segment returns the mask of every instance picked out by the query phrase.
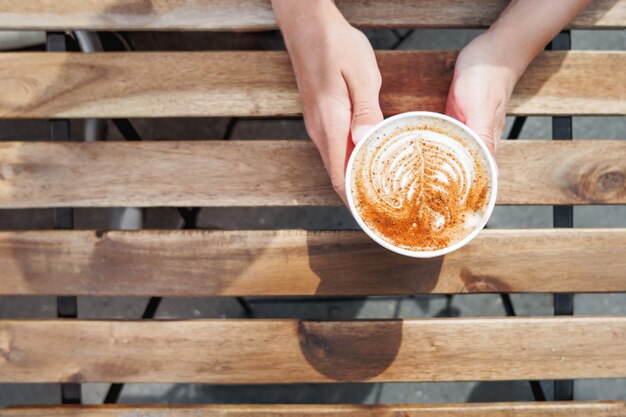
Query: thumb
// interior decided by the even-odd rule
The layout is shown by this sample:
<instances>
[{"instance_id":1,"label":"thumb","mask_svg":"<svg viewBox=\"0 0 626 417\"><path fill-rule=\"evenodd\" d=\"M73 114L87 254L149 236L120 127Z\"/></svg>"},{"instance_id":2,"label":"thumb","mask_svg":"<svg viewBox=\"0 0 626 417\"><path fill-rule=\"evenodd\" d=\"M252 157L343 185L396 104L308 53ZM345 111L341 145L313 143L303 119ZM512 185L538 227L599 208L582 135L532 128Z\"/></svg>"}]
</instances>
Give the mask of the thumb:
<instances>
[{"instance_id":1,"label":"thumb","mask_svg":"<svg viewBox=\"0 0 626 417\"><path fill-rule=\"evenodd\" d=\"M350 89L350 93L352 105L352 114L351 133L352 139L355 145L377 124L383 120L383 117L379 102L379 85L363 85L358 88Z\"/></svg>"}]
</instances>

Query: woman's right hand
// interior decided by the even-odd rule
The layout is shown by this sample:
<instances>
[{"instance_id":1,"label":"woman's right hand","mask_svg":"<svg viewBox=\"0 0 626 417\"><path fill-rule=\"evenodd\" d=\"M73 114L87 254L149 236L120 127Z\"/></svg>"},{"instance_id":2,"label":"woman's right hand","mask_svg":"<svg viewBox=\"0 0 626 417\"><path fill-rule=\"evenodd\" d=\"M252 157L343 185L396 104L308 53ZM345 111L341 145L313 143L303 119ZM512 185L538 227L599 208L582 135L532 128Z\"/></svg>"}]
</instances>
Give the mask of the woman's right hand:
<instances>
[{"instance_id":1,"label":"woman's right hand","mask_svg":"<svg viewBox=\"0 0 626 417\"><path fill-rule=\"evenodd\" d=\"M304 1L282 0L273 0L272 4L291 59L302 100L304 119L308 134L318 148L335 190L345 203L345 167L354 146L372 127L383 119L379 103L379 93L381 85L381 77L373 50L366 36L347 22L331 0L308 0Z\"/></svg>"}]
</instances>

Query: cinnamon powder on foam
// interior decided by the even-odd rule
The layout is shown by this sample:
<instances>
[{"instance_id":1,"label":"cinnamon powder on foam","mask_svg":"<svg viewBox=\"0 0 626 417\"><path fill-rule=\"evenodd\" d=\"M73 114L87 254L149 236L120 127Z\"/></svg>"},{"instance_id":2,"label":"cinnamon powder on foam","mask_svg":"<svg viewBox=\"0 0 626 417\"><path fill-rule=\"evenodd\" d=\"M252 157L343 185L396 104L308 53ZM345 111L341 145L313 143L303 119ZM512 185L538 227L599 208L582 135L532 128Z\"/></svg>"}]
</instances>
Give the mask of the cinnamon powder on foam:
<instances>
[{"instance_id":1,"label":"cinnamon powder on foam","mask_svg":"<svg viewBox=\"0 0 626 417\"><path fill-rule=\"evenodd\" d=\"M482 212L487 206L489 190L489 180L485 168L479 163L480 157L473 149L468 152L473 156L475 177L472 182L469 193L463 204L454 198L462 192L456 184L449 184L447 190L448 196L438 195L428 196L428 203L439 212L446 212L446 222L443 230L433 230L430 225L433 219L427 217L420 220L417 215L417 208L411 205L397 209L386 206L377 201L372 201L367 194L367 187L361 175L356 176L353 189L353 197L360 215L364 222L381 237L395 246L410 250L426 250L431 251L445 248L461 240L469 233L463 226L467 215ZM449 133L428 127L422 129L443 134L451 138ZM398 134L406 130L415 130L407 128L396 130L393 135ZM451 137L459 142L464 141Z\"/></svg>"}]
</instances>

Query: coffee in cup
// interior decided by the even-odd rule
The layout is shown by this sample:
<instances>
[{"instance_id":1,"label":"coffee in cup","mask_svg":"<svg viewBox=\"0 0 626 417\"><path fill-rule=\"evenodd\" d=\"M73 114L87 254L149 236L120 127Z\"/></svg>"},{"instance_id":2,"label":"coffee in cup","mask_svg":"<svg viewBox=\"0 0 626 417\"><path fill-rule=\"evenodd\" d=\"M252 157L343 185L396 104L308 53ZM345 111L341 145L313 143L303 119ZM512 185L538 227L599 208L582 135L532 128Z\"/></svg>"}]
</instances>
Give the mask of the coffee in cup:
<instances>
[{"instance_id":1,"label":"coffee in cup","mask_svg":"<svg viewBox=\"0 0 626 417\"><path fill-rule=\"evenodd\" d=\"M428 112L412 112L398 115L381 122L357 145L350 158L346 174L346 191L350 208L360 226L376 241L389 249L408 256L427 257L443 255L466 244L484 227L495 205L497 178L495 163L484 144L467 126L447 116Z\"/></svg>"}]
</instances>

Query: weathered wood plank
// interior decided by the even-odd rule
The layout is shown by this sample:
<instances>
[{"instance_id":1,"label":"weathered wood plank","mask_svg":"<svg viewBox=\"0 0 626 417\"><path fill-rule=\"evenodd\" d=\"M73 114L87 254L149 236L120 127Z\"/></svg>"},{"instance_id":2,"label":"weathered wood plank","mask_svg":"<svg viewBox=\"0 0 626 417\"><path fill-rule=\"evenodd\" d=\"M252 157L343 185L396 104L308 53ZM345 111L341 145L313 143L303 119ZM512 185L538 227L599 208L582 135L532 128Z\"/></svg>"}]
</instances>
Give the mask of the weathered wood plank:
<instances>
[{"instance_id":1,"label":"weathered wood plank","mask_svg":"<svg viewBox=\"0 0 626 417\"><path fill-rule=\"evenodd\" d=\"M455 404L417 405L300 405L296 404L284 405L205 405L183 406L131 406L127 405L111 406L56 406L22 407L0 409L0 414L4 417L135 417L139 415L149 415L153 417L202 417L216 415L223 417L361 417L623 417L626 410L624 402L618 401L610 402L562 402Z\"/></svg>"},{"instance_id":2,"label":"weathered wood plank","mask_svg":"<svg viewBox=\"0 0 626 417\"><path fill-rule=\"evenodd\" d=\"M287 53L277 52L151 52L82 54L78 53L5 53L0 55L0 118L164 117L203 116L262 116L297 115L301 113L301 103ZM615 115L626 114L626 52L571 51L567 52L545 52L531 65L518 84L510 103L509 113L516 115L592 115L596 114ZM456 51L382 51L377 54L383 78L381 105L386 115L415 110L443 111L452 75Z\"/></svg>"},{"instance_id":3,"label":"weathered wood plank","mask_svg":"<svg viewBox=\"0 0 626 417\"><path fill-rule=\"evenodd\" d=\"M301 141L161 141L153 142L48 143L44 142L0 142L0 208L80 206L102 207L131 206L269 206L337 205L341 202L332 189L326 172L312 143ZM500 173L498 197L498 204L626 204L626 142L622 141L503 141L498 160ZM180 181L191 176L194 181Z\"/></svg>"},{"instance_id":4,"label":"weathered wood plank","mask_svg":"<svg viewBox=\"0 0 626 417\"><path fill-rule=\"evenodd\" d=\"M396 255L377 245L361 232L249 231L119 231L105 232L83 231L0 232L0 294L45 295L250 296L321 295L325 296L378 295L404 295L422 293L544 292L626 292L626 259L623 255L626 244L626 229L579 229L575 230L485 230L469 245L442 258L422 260Z\"/></svg>"},{"instance_id":5,"label":"weathered wood plank","mask_svg":"<svg viewBox=\"0 0 626 417\"><path fill-rule=\"evenodd\" d=\"M249 31L275 29L276 27L269 0L102 0L3 0L0 4L0 27L4 29L45 29L134 30L206 30L221 31L234 30ZM439 0L337 0L338 6L351 23L360 27L394 28L445 27L485 27L491 24L507 4L507 0L473 0L467 1ZM626 2L622 0L596 0L571 23L571 28L616 28L626 26Z\"/></svg>"},{"instance_id":6,"label":"weathered wood plank","mask_svg":"<svg viewBox=\"0 0 626 417\"><path fill-rule=\"evenodd\" d=\"M0 321L0 382L177 382L231 384L384 381L447 381L599 378L626 377L626 317L560 318L544 318L435 319L334 322L283 320L102 321L52 320Z\"/></svg>"}]
</instances>

